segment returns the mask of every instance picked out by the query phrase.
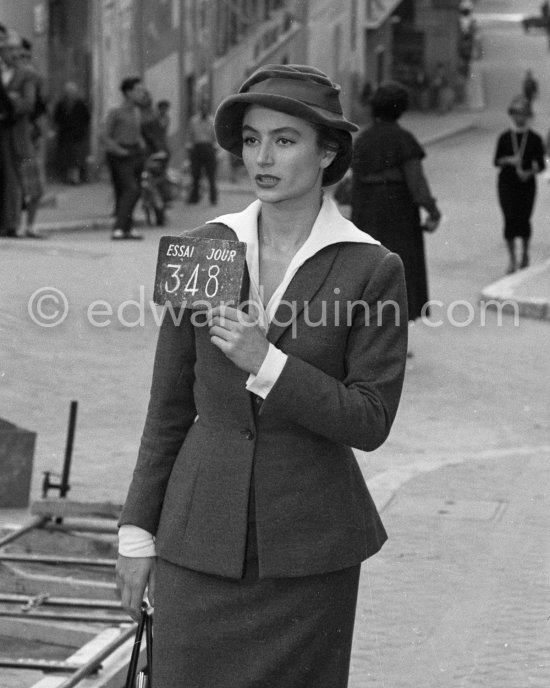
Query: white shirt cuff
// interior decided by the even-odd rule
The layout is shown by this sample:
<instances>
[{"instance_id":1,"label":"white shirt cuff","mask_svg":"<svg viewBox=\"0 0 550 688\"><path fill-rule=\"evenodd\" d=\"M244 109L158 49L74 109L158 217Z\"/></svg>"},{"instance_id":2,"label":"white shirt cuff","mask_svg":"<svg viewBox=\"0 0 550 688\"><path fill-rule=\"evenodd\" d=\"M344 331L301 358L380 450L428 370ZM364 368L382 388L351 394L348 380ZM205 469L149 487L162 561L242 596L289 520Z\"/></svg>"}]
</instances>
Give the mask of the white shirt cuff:
<instances>
[{"instance_id":1,"label":"white shirt cuff","mask_svg":"<svg viewBox=\"0 0 550 688\"><path fill-rule=\"evenodd\" d=\"M267 354L257 374L258 375L250 374L246 384L246 389L251 392L265 399L278 379L287 361L287 355L277 348L271 343Z\"/></svg>"},{"instance_id":2,"label":"white shirt cuff","mask_svg":"<svg viewBox=\"0 0 550 688\"><path fill-rule=\"evenodd\" d=\"M147 531L139 527L131 525L122 525L119 529L118 535L119 541L119 554L128 557L147 557L156 556L155 544L155 540L153 535Z\"/></svg>"}]
</instances>

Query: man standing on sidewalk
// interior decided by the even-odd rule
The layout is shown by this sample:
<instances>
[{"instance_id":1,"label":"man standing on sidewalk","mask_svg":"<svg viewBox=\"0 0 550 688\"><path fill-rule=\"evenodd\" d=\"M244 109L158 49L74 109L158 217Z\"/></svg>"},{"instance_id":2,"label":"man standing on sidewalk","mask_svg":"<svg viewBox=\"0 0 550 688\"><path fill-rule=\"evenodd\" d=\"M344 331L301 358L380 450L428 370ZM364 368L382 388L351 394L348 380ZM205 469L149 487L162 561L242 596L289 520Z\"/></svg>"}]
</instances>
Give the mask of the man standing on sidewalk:
<instances>
[{"instance_id":1,"label":"man standing on sidewalk","mask_svg":"<svg viewBox=\"0 0 550 688\"><path fill-rule=\"evenodd\" d=\"M209 182L209 195L211 205L217 205L216 169L217 165L216 156L216 142L214 130L214 121L207 104L203 99L200 106L199 112L192 116L189 123L189 140L192 187L188 200L188 204L197 204L200 198L200 184L203 170Z\"/></svg>"},{"instance_id":2,"label":"man standing on sidewalk","mask_svg":"<svg viewBox=\"0 0 550 688\"><path fill-rule=\"evenodd\" d=\"M144 97L144 89L140 77L128 77L123 80L120 87L124 100L121 106L113 109L108 113L101 140L105 148L115 196L116 217L111 239L141 239L142 235L133 230L133 213L141 192L141 175L144 161L145 143L141 133L141 116L139 106Z\"/></svg>"}]
</instances>

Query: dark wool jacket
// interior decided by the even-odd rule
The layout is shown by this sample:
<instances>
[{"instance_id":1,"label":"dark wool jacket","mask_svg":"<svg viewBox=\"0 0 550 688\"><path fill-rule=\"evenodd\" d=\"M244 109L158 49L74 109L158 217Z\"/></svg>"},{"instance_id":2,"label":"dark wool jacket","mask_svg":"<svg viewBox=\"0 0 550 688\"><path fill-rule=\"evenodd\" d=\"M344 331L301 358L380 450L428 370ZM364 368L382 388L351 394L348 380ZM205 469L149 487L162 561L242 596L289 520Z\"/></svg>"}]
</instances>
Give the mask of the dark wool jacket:
<instances>
[{"instance_id":1,"label":"dark wool jacket","mask_svg":"<svg viewBox=\"0 0 550 688\"><path fill-rule=\"evenodd\" d=\"M237 579L242 575L247 533L247 516L251 478L254 483L260 577L295 577L342 569L356 564L379 550L387 536L351 448L373 451L386 440L396 413L403 383L407 344L407 314L402 261L380 245L340 243L322 249L298 269L285 294L275 320L280 323L289 320L283 302L297 302L299 311L293 326L270 325L267 339L289 356L284 369L265 400L250 393L245 386L248 377L211 344L203 317L185 310L179 326L166 316L159 334L149 407L136 467L120 523L136 525L156 535L157 555L183 567ZM235 240L234 231L222 225L207 225L189 234ZM401 308L397 324L394 306L378 307L389 300ZM326 307L326 327L310 326L321 318ZM310 304L306 319L302 304ZM353 317L347 323L348 306Z\"/></svg>"}]
</instances>

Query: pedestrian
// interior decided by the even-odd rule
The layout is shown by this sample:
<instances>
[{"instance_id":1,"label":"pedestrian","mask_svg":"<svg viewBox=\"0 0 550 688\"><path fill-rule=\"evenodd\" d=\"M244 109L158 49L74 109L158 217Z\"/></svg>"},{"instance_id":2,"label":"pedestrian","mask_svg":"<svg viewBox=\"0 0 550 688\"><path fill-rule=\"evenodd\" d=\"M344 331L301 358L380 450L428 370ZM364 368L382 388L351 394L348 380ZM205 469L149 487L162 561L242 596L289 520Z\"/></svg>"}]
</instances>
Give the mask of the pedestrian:
<instances>
[{"instance_id":1,"label":"pedestrian","mask_svg":"<svg viewBox=\"0 0 550 688\"><path fill-rule=\"evenodd\" d=\"M438 62L435 69L434 73L430 82L431 102L431 107L435 109L440 114L444 114L450 111L454 103L454 92L450 83L445 66L442 62Z\"/></svg>"},{"instance_id":2,"label":"pedestrian","mask_svg":"<svg viewBox=\"0 0 550 688\"><path fill-rule=\"evenodd\" d=\"M147 154L149 155L160 152L168 153L168 146L166 136L166 130L156 108L154 106L153 100L149 91L144 90L144 95L140 104L141 124L141 133L145 141Z\"/></svg>"},{"instance_id":3,"label":"pedestrian","mask_svg":"<svg viewBox=\"0 0 550 688\"><path fill-rule=\"evenodd\" d=\"M68 81L64 83L62 95L54 106L53 121L56 131L56 152L57 166L60 177L65 184L78 185L84 182L86 178L86 158L88 150L90 120L91 116L90 110L77 85L74 81Z\"/></svg>"},{"instance_id":4,"label":"pedestrian","mask_svg":"<svg viewBox=\"0 0 550 688\"><path fill-rule=\"evenodd\" d=\"M169 100L164 99L157 102L157 116L161 126L165 134L166 140L169 134L171 122L170 112L171 104Z\"/></svg>"},{"instance_id":5,"label":"pedestrian","mask_svg":"<svg viewBox=\"0 0 550 688\"><path fill-rule=\"evenodd\" d=\"M19 56L19 61L26 72L27 76L34 84L34 106L29 116L31 145L29 149L30 153L21 161L21 176L23 184L23 211L20 226L20 235L29 238L46 238L46 236L35 230L34 226L41 200L44 194L46 181L45 170L45 135L47 131L47 101L45 80L32 60L32 43L27 39L22 38Z\"/></svg>"},{"instance_id":6,"label":"pedestrian","mask_svg":"<svg viewBox=\"0 0 550 688\"><path fill-rule=\"evenodd\" d=\"M203 316L185 309L180 320L166 317L160 331L149 408L138 460L121 520L117 576L123 606L137 619L146 584L154 598L154 679L156 688L179 686L344 688L347 684L360 563L380 549L387 536L350 447L373 450L386 439L397 408L405 368L407 328L395 311L407 309L401 260L343 218L322 187L336 183L345 173L351 158L353 125L342 115L338 88L322 71L302 65L265 65L250 76L237 93L224 99L216 112L215 129L220 147L242 157L257 199L243 211L223 216L192 232L190 236L246 241L249 280L246 306L212 308ZM396 308L382 309L376 318L376 304L391 302Z\"/></svg>"},{"instance_id":7,"label":"pedestrian","mask_svg":"<svg viewBox=\"0 0 550 688\"><path fill-rule=\"evenodd\" d=\"M531 218L536 196L536 175L545 170L545 154L543 141L540 135L529 128L531 112L527 99L523 96L515 96L507 110L514 126L499 135L493 162L500 170L498 176L498 197L504 220L504 238L506 242L509 256L508 273L514 273L518 266L516 255L516 239L520 238L522 246L522 256L518 268L526 268L529 264L529 245L532 232Z\"/></svg>"},{"instance_id":8,"label":"pedestrian","mask_svg":"<svg viewBox=\"0 0 550 688\"><path fill-rule=\"evenodd\" d=\"M203 98L198 112L191 117L189 124L188 142L192 181L191 189L188 199L188 204L197 204L200 199L200 185L203 172L206 176L209 186L209 197L211 205L216 205L218 194L216 180L217 167L216 154L216 139L214 131L214 121L207 103Z\"/></svg>"},{"instance_id":9,"label":"pedestrian","mask_svg":"<svg viewBox=\"0 0 550 688\"><path fill-rule=\"evenodd\" d=\"M1 162L4 182L1 225L3 235L12 237L23 236L30 238L43 238L32 227L40 199L44 190L37 159L37 150L32 136L33 130L31 117L35 110L36 100L36 78L32 69L21 60L22 40L15 32L8 32L7 40L0 44L1 56L3 62L2 77L4 87L13 109L12 125L8 128ZM26 229L21 230L24 208L27 212Z\"/></svg>"},{"instance_id":10,"label":"pedestrian","mask_svg":"<svg viewBox=\"0 0 550 688\"><path fill-rule=\"evenodd\" d=\"M30 116L32 130L31 131L31 136L36 152L36 156L39 169L42 186L45 187L46 181L45 165L46 153L46 142L49 135L49 118L48 105L49 97L47 91L46 80L33 58L33 45L28 39L22 38L21 45L20 60L32 72L35 82L36 93L34 110Z\"/></svg>"},{"instance_id":11,"label":"pedestrian","mask_svg":"<svg viewBox=\"0 0 550 688\"><path fill-rule=\"evenodd\" d=\"M111 175L115 198L115 223L111 236L112 240L131 239L142 239L142 235L133 228L133 213L141 194L141 181L146 145L141 130L141 117L140 106L144 98L144 89L140 77L128 77L122 80L120 87L124 103L119 107L112 109L107 116L101 139L106 151L106 156Z\"/></svg>"},{"instance_id":12,"label":"pedestrian","mask_svg":"<svg viewBox=\"0 0 550 688\"><path fill-rule=\"evenodd\" d=\"M8 29L2 24L0 24L0 236L16 236L16 227L10 228L7 223L7 219L5 211L6 205L6 199L8 192L7 181L10 177L8 167L11 163L12 158L11 145L11 137L10 130L13 123L14 111L13 104L4 86L4 74L8 68L3 58L6 54L8 39Z\"/></svg>"},{"instance_id":13,"label":"pedestrian","mask_svg":"<svg viewBox=\"0 0 550 688\"><path fill-rule=\"evenodd\" d=\"M534 100L538 97L539 90L539 86L538 82L535 78L531 69L526 70L524 79L522 83L522 92L524 97L527 101L529 105L530 111L530 116L532 117L534 113L533 110L533 104Z\"/></svg>"},{"instance_id":14,"label":"pedestrian","mask_svg":"<svg viewBox=\"0 0 550 688\"><path fill-rule=\"evenodd\" d=\"M398 120L408 107L408 91L398 82L388 81L382 83L374 93L372 100L374 123L360 132L355 143L352 165L352 211L351 220L361 229L379 240L385 247L399 255L403 261L407 286L408 314L410 321L429 315L428 284L423 233L423 228L432 231L437 228L441 215L426 178L422 164L425 152L414 136L399 125ZM427 221L421 222L421 208L428 214Z\"/></svg>"}]
</instances>

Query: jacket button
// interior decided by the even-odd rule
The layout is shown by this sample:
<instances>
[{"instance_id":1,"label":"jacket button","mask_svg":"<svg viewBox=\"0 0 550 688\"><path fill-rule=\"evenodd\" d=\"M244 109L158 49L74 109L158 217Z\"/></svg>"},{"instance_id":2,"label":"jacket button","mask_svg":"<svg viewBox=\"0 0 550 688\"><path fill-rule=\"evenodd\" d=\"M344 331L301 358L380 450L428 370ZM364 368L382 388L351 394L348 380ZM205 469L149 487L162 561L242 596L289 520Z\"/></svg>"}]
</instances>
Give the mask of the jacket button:
<instances>
[{"instance_id":1,"label":"jacket button","mask_svg":"<svg viewBox=\"0 0 550 688\"><path fill-rule=\"evenodd\" d=\"M240 433L245 439L249 440L253 440L255 435L253 431L245 428L240 431Z\"/></svg>"}]
</instances>

